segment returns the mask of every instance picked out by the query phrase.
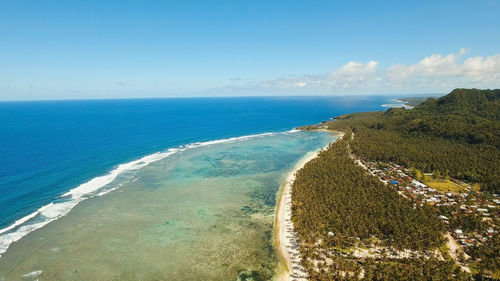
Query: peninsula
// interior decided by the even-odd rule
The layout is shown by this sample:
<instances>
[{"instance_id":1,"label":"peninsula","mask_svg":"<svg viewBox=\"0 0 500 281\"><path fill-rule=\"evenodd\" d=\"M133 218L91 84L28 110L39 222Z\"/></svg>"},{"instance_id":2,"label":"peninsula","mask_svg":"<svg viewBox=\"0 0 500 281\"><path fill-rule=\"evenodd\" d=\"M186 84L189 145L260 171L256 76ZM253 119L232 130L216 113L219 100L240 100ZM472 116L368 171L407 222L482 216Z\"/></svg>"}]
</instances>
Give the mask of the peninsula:
<instances>
[{"instance_id":1,"label":"peninsula","mask_svg":"<svg viewBox=\"0 0 500 281\"><path fill-rule=\"evenodd\" d=\"M412 109L392 108L384 112L357 113L341 116L318 125L304 127L303 130L331 130L345 133L344 137L331 144L311 161L301 162L287 179L278 208L277 221L279 249L286 262L289 274L283 279L292 280L466 280L486 278L500 279L499 203L500 178L500 90L456 89L444 97L426 100Z\"/></svg>"}]
</instances>

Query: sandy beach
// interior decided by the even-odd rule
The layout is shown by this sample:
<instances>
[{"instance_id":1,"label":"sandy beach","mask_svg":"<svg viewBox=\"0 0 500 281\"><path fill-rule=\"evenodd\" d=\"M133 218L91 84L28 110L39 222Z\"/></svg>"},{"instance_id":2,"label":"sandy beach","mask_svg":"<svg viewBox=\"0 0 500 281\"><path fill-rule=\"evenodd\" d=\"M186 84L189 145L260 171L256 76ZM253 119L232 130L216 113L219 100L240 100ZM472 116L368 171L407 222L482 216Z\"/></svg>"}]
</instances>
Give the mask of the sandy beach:
<instances>
[{"instance_id":1,"label":"sandy beach","mask_svg":"<svg viewBox=\"0 0 500 281\"><path fill-rule=\"evenodd\" d=\"M282 257L285 268L278 276L278 280L282 281L293 280L299 281L303 280L307 280L307 273L301 264L298 236L294 230L291 219L292 195L292 186L296 177L296 173L305 166L305 164L317 157L321 151L317 151L309 154L299 161L288 175L282 188L280 198L278 202L275 222L276 228L275 232L276 238L276 244L281 257ZM339 134L338 140L342 138L345 133L339 132L333 132Z\"/></svg>"},{"instance_id":2,"label":"sandy beach","mask_svg":"<svg viewBox=\"0 0 500 281\"><path fill-rule=\"evenodd\" d=\"M299 249L298 248L298 237L294 230L291 220L292 192L292 185L296 177L296 172L303 168L305 164L318 156L319 152L315 152L309 154L300 161L288 175L282 190L279 202L277 208L276 222L277 230L277 236L276 240L279 251L285 265L285 271L279 276L278 280L282 281L289 280L307 280L307 275L305 269L301 266Z\"/></svg>"}]
</instances>

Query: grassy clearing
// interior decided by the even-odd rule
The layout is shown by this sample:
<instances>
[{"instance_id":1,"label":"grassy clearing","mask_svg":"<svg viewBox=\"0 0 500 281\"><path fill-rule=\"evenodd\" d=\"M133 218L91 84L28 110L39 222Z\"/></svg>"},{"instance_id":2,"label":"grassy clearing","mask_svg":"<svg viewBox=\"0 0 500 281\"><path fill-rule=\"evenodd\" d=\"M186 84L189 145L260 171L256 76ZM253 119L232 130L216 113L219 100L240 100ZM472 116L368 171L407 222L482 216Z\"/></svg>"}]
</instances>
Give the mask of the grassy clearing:
<instances>
[{"instance_id":1,"label":"grassy clearing","mask_svg":"<svg viewBox=\"0 0 500 281\"><path fill-rule=\"evenodd\" d=\"M425 184L426 184L430 187L442 192L460 192L464 191L464 187L463 187L457 184L450 180L440 179L431 179L433 180L426 181Z\"/></svg>"},{"instance_id":2,"label":"grassy clearing","mask_svg":"<svg viewBox=\"0 0 500 281\"><path fill-rule=\"evenodd\" d=\"M478 266L477 262L473 263L470 263L468 266L472 275L478 274L479 272Z\"/></svg>"},{"instance_id":3,"label":"grassy clearing","mask_svg":"<svg viewBox=\"0 0 500 281\"><path fill-rule=\"evenodd\" d=\"M341 248L343 247L330 247L330 249L338 251L343 253L350 254L354 253L355 247Z\"/></svg>"},{"instance_id":4,"label":"grassy clearing","mask_svg":"<svg viewBox=\"0 0 500 281\"><path fill-rule=\"evenodd\" d=\"M446 261L453 261L453 259L450 255L448 251L448 249L445 243L443 243L439 248L440 251L443 257Z\"/></svg>"}]
</instances>

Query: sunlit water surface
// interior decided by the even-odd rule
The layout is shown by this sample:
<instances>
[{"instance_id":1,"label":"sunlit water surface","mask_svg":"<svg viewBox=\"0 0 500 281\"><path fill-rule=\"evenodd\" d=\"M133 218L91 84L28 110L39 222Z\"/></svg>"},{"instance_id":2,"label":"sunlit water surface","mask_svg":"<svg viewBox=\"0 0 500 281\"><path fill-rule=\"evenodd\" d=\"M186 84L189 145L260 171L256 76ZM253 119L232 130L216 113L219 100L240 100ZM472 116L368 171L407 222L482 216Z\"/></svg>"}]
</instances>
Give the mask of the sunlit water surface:
<instances>
[{"instance_id":1,"label":"sunlit water surface","mask_svg":"<svg viewBox=\"0 0 500 281\"><path fill-rule=\"evenodd\" d=\"M81 202L69 214L26 236L10 246L9 250L0 258L0 280L231 280L244 280L247 276L257 280L269 280L275 275L278 259L273 243L273 226L276 197L286 175L299 160L307 154L318 150L334 140L336 136L323 132L286 132L257 136L235 141L191 148L174 154L138 170L121 175L105 188L109 189L120 186L117 190Z\"/></svg>"}]
</instances>

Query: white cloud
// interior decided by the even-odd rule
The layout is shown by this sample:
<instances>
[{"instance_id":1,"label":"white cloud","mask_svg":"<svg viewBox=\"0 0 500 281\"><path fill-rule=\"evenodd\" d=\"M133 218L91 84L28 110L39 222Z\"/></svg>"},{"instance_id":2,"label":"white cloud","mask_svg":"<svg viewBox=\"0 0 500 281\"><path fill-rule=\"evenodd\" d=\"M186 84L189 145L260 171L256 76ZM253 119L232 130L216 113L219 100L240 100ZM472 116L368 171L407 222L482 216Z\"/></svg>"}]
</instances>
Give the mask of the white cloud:
<instances>
[{"instance_id":1,"label":"white cloud","mask_svg":"<svg viewBox=\"0 0 500 281\"><path fill-rule=\"evenodd\" d=\"M371 61L365 64L352 61L350 61L340 69L332 73L332 76L348 76L346 77L361 75L370 75L375 73L377 68L378 62L374 61Z\"/></svg>"},{"instance_id":2,"label":"white cloud","mask_svg":"<svg viewBox=\"0 0 500 281\"><path fill-rule=\"evenodd\" d=\"M413 65L405 65L397 64L388 68L387 71L388 78L395 80L409 78L416 76L428 77L432 77L455 76L460 74L460 67L457 63L458 59L466 53L465 49L461 49L457 54L451 54L444 56L440 54L434 54L421 60L421 61Z\"/></svg>"},{"instance_id":3,"label":"white cloud","mask_svg":"<svg viewBox=\"0 0 500 281\"><path fill-rule=\"evenodd\" d=\"M374 61L369 62L364 64L358 62L350 61L341 68L327 75L326 79L329 83L327 84L334 86L338 86L346 88L359 86L361 84L370 83L373 81L377 81L377 77L378 75L377 70L378 62Z\"/></svg>"},{"instance_id":4,"label":"white cloud","mask_svg":"<svg viewBox=\"0 0 500 281\"><path fill-rule=\"evenodd\" d=\"M438 54L434 54L413 65L402 65L400 64L389 67L386 72L388 81L388 85L397 88L417 88L425 86L426 88L439 90L457 87L469 87L492 88L500 86L500 54L495 55L484 58L480 56L468 58L461 62L460 60L466 53L465 49L461 49L458 53L445 56Z\"/></svg>"},{"instance_id":5,"label":"white cloud","mask_svg":"<svg viewBox=\"0 0 500 281\"><path fill-rule=\"evenodd\" d=\"M483 75L487 75L488 76L493 75L490 78L498 79L498 75L500 74L500 54L499 54L485 58L481 57L475 57L465 60L463 67L464 73L469 76L474 77L479 77ZM487 78L489 77L484 77Z\"/></svg>"},{"instance_id":6,"label":"white cloud","mask_svg":"<svg viewBox=\"0 0 500 281\"><path fill-rule=\"evenodd\" d=\"M458 52L446 55L434 54L424 58L414 64L397 64L381 70L377 61L370 61L365 63L350 61L338 69L324 75L305 75L265 81L248 84L242 87L225 88L230 91L243 90L247 92L278 93L328 94L359 93L398 93L409 92L413 93L424 92L446 92L458 87L500 88L500 54L484 57L480 56L465 58L467 51L461 48Z\"/></svg>"}]
</instances>

